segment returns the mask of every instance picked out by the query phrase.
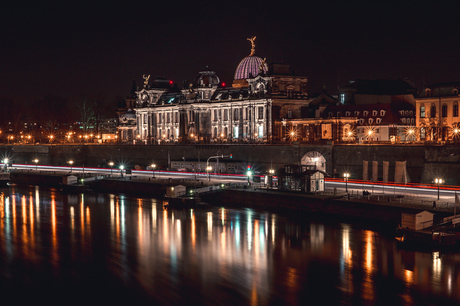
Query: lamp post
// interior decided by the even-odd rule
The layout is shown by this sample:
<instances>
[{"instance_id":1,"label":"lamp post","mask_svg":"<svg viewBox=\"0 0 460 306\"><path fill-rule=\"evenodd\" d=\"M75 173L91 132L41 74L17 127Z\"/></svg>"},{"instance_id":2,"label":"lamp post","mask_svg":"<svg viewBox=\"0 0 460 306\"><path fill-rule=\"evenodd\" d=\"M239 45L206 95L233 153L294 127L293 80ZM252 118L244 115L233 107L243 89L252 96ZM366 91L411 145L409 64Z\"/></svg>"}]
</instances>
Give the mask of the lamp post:
<instances>
[{"instance_id":1,"label":"lamp post","mask_svg":"<svg viewBox=\"0 0 460 306\"><path fill-rule=\"evenodd\" d=\"M152 172L152 178L155 178L154 171L156 167L156 164L151 164Z\"/></svg>"},{"instance_id":2,"label":"lamp post","mask_svg":"<svg viewBox=\"0 0 460 306\"><path fill-rule=\"evenodd\" d=\"M123 172L124 166L122 165L120 166L121 174L121 178L123 178Z\"/></svg>"},{"instance_id":3,"label":"lamp post","mask_svg":"<svg viewBox=\"0 0 460 306\"><path fill-rule=\"evenodd\" d=\"M273 185L273 176L275 172L275 170L273 169L269 169L270 178L269 182L270 183L269 185L271 189Z\"/></svg>"},{"instance_id":4,"label":"lamp post","mask_svg":"<svg viewBox=\"0 0 460 306\"><path fill-rule=\"evenodd\" d=\"M9 159L7 158L4 159L5 171L7 171L7 170Z\"/></svg>"},{"instance_id":5,"label":"lamp post","mask_svg":"<svg viewBox=\"0 0 460 306\"><path fill-rule=\"evenodd\" d=\"M438 192L437 194L437 198L439 201L440 197L440 193L439 184L442 184L443 182L443 180L439 178L437 178L436 177L435 182L437 185Z\"/></svg>"},{"instance_id":6,"label":"lamp post","mask_svg":"<svg viewBox=\"0 0 460 306\"><path fill-rule=\"evenodd\" d=\"M208 181L210 181L210 171L212 170L212 166L207 166L206 168L208 177Z\"/></svg>"},{"instance_id":7,"label":"lamp post","mask_svg":"<svg viewBox=\"0 0 460 306\"><path fill-rule=\"evenodd\" d=\"M71 170L70 168L70 173L72 173L72 168L74 161L73 160L69 160L68 163L70 164Z\"/></svg>"},{"instance_id":8,"label":"lamp post","mask_svg":"<svg viewBox=\"0 0 460 306\"><path fill-rule=\"evenodd\" d=\"M111 177L113 173L113 165L114 165L113 161L110 161L109 164L111 168Z\"/></svg>"},{"instance_id":9,"label":"lamp post","mask_svg":"<svg viewBox=\"0 0 460 306\"><path fill-rule=\"evenodd\" d=\"M38 170L38 164L39 160L38 159L34 159L34 163L36 163L36 170Z\"/></svg>"},{"instance_id":10,"label":"lamp post","mask_svg":"<svg viewBox=\"0 0 460 306\"><path fill-rule=\"evenodd\" d=\"M348 173L344 173L343 177L344 176L345 183L346 185L346 191L348 194L347 182L348 184L348 179L350 176L350 174Z\"/></svg>"}]
</instances>

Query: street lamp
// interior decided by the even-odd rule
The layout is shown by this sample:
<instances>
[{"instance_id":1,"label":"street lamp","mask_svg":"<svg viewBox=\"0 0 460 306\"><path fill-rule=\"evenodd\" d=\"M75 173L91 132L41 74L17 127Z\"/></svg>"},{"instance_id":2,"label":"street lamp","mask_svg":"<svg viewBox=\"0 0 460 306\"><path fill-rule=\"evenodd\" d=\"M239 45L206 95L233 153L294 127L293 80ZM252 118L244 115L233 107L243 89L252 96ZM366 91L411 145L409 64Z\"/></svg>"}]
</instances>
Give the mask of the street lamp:
<instances>
[{"instance_id":1,"label":"street lamp","mask_svg":"<svg viewBox=\"0 0 460 306\"><path fill-rule=\"evenodd\" d=\"M69 160L68 163L69 165L70 163L71 170L70 168L70 173L72 173L72 168L74 161L73 160Z\"/></svg>"},{"instance_id":2,"label":"street lamp","mask_svg":"<svg viewBox=\"0 0 460 306\"><path fill-rule=\"evenodd\" d=\"M121 178L123 178L123 172L124 166L123 165L119 165L121 166L119 167L121 171Z\"/></svg>"},{"instance_id":3,"label":"street lamp","mask_svg":"<svg viewBox=\"0 0 460 306\"><path fill-rule=\"evenodd\" d=\"M346 191L348 194L347 182L348 184L348 178L349 180L350 174L348 173L344 173L344 178L346 185Z\"/></svg>"},{"instance_id":4,"label":"street lamp","mask_svg":"<svg viewBox=\"0 0 460 306\"><path fill-rule=\"evenodd\" d=\"M156 167L156 164L151 164L152 172L152 178L155 178L154 171Z\"/></svg>"},{"instance_id":5,"label":"street lamp","mask_svg":"<svg viewBox=\"0 0 460 306\"><path fill-rule=\"evenodd\" d=\"M4 159L5 171L7 171L7 170L9 159L7 158Z\"/></svg>"},{"instance_id":6,"label":"street lamp","mask_svg":"<svg viewBox=\"0 0 460 306\"><path fill-rule=\"evenodd\" d=\"M209 182L210 180L210 171L212 170L212 166L208 166L206 167L208 178Z\"/></svg>"},{"instance_id":7,"label":"street lamp","mask_svg":"<svg viewBox=\"0 0 460 306\"><path fill-rule=\"evenodd\" d=\"M34 159L34 163L36 163L36 171L38 168L38 164L39 160L38 159Z\"/></svg>"},{"instance_id":8,"label":"street lamp","mask_svg":"<svg viewBox=\"0 0 460 306\"><path fill-rule=\"evenodd\" d=\"M114 165L113 161L110 161L109 164L111 168L111 175L112 177L113 165Z\"/></svg>"},{"instance_id":9,"label":"street lamp","mask_svg":"<svg viewBox=\"0 0 460 306\"><path fill-rule=\"evenodd\" d=\"M437 198L439 201L440 197L440 193L439 184L442 184L443 182L443 180L439 178L436 178L435 181L436 185L437 183L438 194Z\"/></svg>"}]
</instances>

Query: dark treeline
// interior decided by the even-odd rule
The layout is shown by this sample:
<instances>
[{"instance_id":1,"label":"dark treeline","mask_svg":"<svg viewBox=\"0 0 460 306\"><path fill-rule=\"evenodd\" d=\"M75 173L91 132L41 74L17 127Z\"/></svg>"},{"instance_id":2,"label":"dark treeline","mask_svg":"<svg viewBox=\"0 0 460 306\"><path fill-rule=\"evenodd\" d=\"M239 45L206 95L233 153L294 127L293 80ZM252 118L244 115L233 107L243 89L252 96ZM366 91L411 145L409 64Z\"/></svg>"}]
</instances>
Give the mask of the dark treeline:
<instances>
[{"instance_id":1,"label":"dark treeline","mask_svg":"<svg viewBox=\"0 0 460 306\"><path fill-rule=\"evenodd\" d=\"M109 100L104 94L98 93L99 94L85 95L76 98L68 99L61 96L51 95L46 95L42 98L27 102L25 102L15 97L0 97L0 138L5 139L8 137L26 137L30 135L35 141L40 141L52 134L58 137L71 131L84 132L89 132L97 134L100 133L101 121L105 119L116 118L116 110L117 106L123 98L119 97Z\"/></svg>"}]
</instances>

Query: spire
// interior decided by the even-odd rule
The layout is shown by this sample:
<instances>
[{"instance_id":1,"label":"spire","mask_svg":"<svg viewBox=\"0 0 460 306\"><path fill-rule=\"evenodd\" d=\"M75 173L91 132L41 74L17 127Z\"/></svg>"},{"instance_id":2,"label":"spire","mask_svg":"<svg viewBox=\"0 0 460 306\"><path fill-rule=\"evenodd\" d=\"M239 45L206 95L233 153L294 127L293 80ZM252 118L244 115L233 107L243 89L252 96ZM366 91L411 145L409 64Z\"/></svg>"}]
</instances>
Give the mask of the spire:
<instances>
[{"instance_id":1,"label":"spire","mask_svg":"<svg viewBox=\"0 0 460 306\"><path fill-rule=\"evenodd\" d=\"M133 80L132 87L130 92L131 96L135 96L136 95L136 91L140 90L139 89L137 86L136 82L137 81Z\"/></svg>"},{"instance_id":2,"label":"spire","mask_svg":"<svg viewBox=\"0 0 460 306\"><path fill-rule=\"evenodd\" d=\"M251 52L249 56L251 56L255 55L255 42L256 36L251 37L253 38L247 38L247 40L251 42Z\"/></svg>"}]
</instances>

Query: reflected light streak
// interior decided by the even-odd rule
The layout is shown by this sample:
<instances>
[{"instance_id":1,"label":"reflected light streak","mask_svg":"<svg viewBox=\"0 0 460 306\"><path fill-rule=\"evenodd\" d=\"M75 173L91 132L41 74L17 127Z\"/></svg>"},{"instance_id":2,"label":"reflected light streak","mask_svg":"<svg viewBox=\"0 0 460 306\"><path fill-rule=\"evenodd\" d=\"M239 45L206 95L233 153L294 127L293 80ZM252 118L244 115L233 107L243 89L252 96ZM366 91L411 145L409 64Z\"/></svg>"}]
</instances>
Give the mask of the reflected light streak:
<instances>
[{"instance_id":1,"label":"reflected light streak","mask_svg":"<svg viewBox=\"0 0 460 306\"><path fill-rule=\"evenodd\" d=\"M259 232L259 220L255 219L257 220L254 220L254 243L255 259L255 263L257 267L259 264L259 250L260 244L258 232Z\"/></svg>"},{"instance_id":2,"label":"reflected light streak","mask_svg":"<svg viewBox=\"0 0 460 306\"><path fill-rule=\"evenodd\" d=\"M368 230L366 232L366 257L365 268L366 274L365 281L363 284L363 296L366 300L373 301L375 297L374 296L374 289L372 277L373 268L372 264L373 264L372 240L373 240L372 232Z\"/></svg>"},{"instance_id":3,"label":"reflected light streak","mask_svg":"<svg viewBox=\"0 0 460 306\"><path fill-rule=\"evenodd\" d=\"M432 254L433 262L432 266L433 272L433 279L434 279L439 282L441 279L441 274L442 264L441 259L439 255L439 252L433 252Z\"/></svg>"},{"instance_id":4,"label":"reflected light streak","mask_svg":"<svg viewBox=\"0 0 460 306\"><path fill-rule=\"evenodd\" d=\"M35 198L36 210L37 226L38 227L40 226L39 217L40 219L39 206L40 202L39 198L40 194L39 191L39 186L35 186Z\"/></svg>"},{"instance_id":5,"label":"reflected light streak","mask_svg":"<svg viewBox=\"0 0 460 306\"><path fill-rule=\"evenodd\" d=\"M207 224L208 236L208 240L212 240L212 221L213 223L212 216L212 212L207 212Z\"/></svg>"},{"instance_id":6,"label":"reflected light streak","mask_svg":"<svg viewBox=\"0 0 460 306\"><path fill-rule=\"evenodd\" d=\"M88 205L86 208L86 226L89 227L90 227L90 209Z\"/></svg>"},{"instance_id":7,"label":"reflected light streak","mask_svg":"<svg viewBox=\"0 0 460 306\"><path fill-rule=\"evenodd\" d=\"M165 253L168 249L169 239L168 222L168 216L167 211L165 208L163 211L163 238Z\"/></svg>"},{"instance_id":8,"label":"reflected light streak","mask_svg":"<svg viewBox=\"0 0 460 306\"><path fill-rule=\"evenodd\" d=\"M239 215L237 215L235 223L235 244L237 249L239 248L240 240L240 226Z\"/></svg>"},{"instance_id":9,"label":"reflected light streak","mask_svg":"<svg viewBox=\"0 0 460 306\"><path fill-rule=\"evenodd\" d=\"M56 212L56 207L55 196L53 193L51 196L51 217L52 237L52 253L53 261L56 265L58 257L57 259L58 252L57 249L57 231Z\"/></svg>"},{"instance_id":10,"label":"reflected light streak","mask_svg":"<svg viewBox=\"0 0 460 306\"><path fill-rule=\"evenodd\" d=\"M74 207L72 206L70 207L70 211L71 227L72 233L74 233L75 227L75 219L74 221L75 216Z\"/></svg>"},{"instance_id":11,"label":"reflected light streak","mask_svg":"<svg viewBox=\"0 0 460 306\"><path fill-rule=\"evenodd\" d=\"M271 231L272 239L272 245L275 245L275 218L273 214L272 217Z\"/></svg>"},{"instance_id":12,"label":"reflected light streak","mask_svg":"<svg viewBox=\"0 0 460 306\"><path fill-rule=\"evenodd\" d=\"M248 247L247 245L249 252L252 248L253 235L252 228L252 213L253 212L249 211L246 213L248 214L247 223L247 233Z\"/></svg>"},{"instance_id":13,"label":"reflected light streak","mask_svg":"<svg viewBox=\"0 0 460 306\"><path fill-rule=\"evenodd\" d=\"M225 215L224 217L225 211L225 209L223 208L221 208L221 218L222 226L224 226L225 220Z\"/></svg>"},{"instance_id":14,"label":"reflected light streak","mask_svg":"<svg viewBox=\"0 0 460 306\"><path fill-rule=\"evenodd\" d=\"M366 231L366 271L369 273L373 272L372 271L372 261L373 257L372 248L372 232L370 231Z\"/></svg>"},{"instance_id":15,"label":"reflected light streak","mask_svg":"<svg viewBox=\"0 0 460 306\"><path fill-rule=\"evenodd\" d=\"M152 205L152 213L151 211L152 217L152 221L153 233L156 234L157 232L157 214L156 205Z\"/></svg>"},{"instance_id":16,"label":"reflected light streak","mask_svg":"<svg viewBox=\"0 0 460 306\"><path fill-rule=\"evenodd\" d=\"M13 230L13 236L14 240L16 239L16 235L17 231L16 226L16 197L14 196L12 196L12 212Z\"/></svg>"},{"instance_id":17,"label":"reflected light streak","mask_svg":"<svg viewBox=\"0 0 460 306\"><path fill-rule=\"evenodd\" d=\"M192 246L193 250L195 250L196 242L196 222L194 212L195 211L191 210L191 232Z\"/></svg>"},{"instance_id":18,"label":"reflected light streak","mask_svg":"<svg viewBox=\"0 0 460 306\"><path fill-rule=\"evenodd\" d=\"M29 239L27 229L27 215L26 202L26 198L24 194L21 199L22 220L22 239L23 245L22 243L24 255L27 257L29 257L28 247L30 247L29 243Z\"/></svg>"}]
</instances>

